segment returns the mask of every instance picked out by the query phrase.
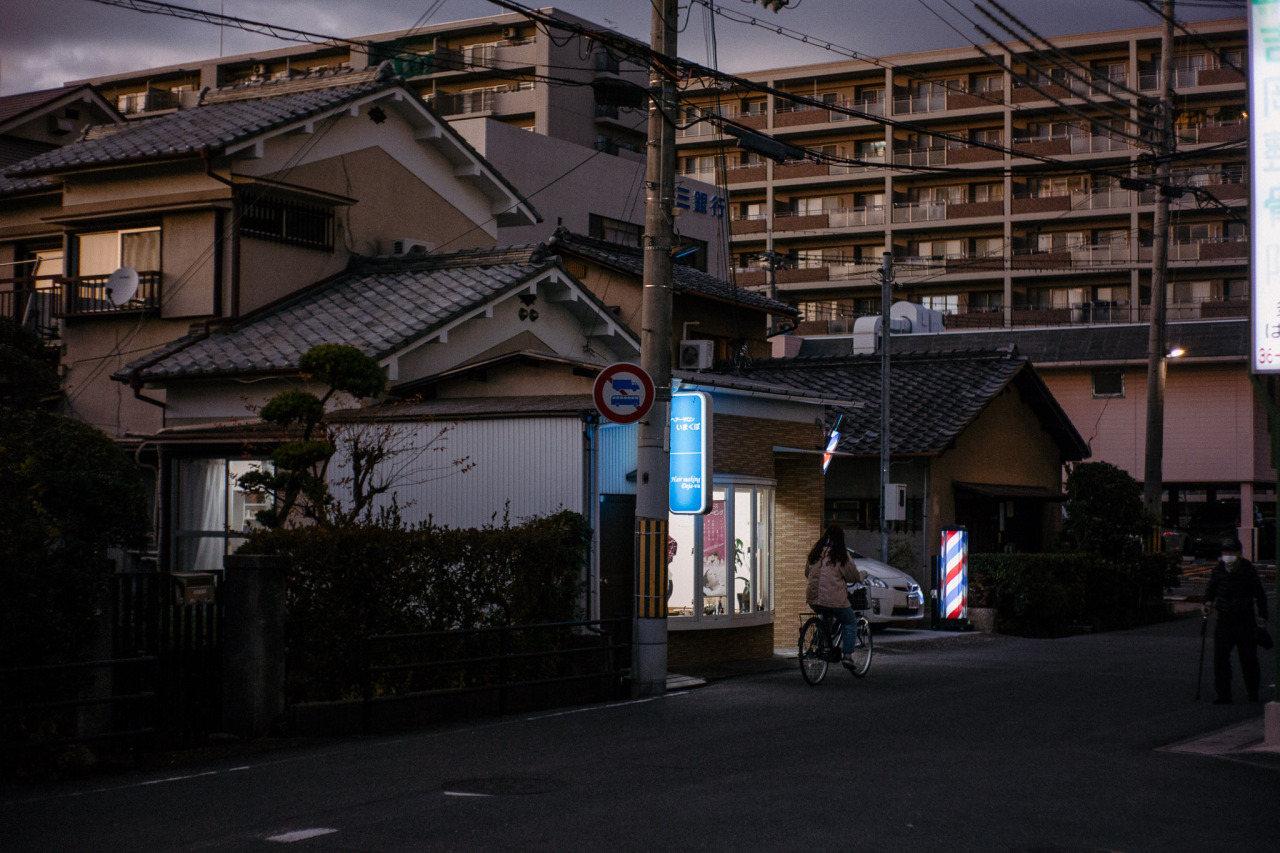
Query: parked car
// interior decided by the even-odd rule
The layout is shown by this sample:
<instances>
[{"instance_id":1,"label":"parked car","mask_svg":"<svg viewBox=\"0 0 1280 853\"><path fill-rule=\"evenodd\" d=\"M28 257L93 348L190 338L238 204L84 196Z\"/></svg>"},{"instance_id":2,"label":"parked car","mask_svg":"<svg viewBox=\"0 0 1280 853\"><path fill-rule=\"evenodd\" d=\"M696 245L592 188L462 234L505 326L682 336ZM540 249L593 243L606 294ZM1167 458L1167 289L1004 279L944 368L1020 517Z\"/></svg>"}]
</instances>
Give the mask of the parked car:
<instances>
[{"instance_id":1,"label":"parked car","mask_svg":"<svg viewBox=\"0 0 1280 853\"><path fill-rule=\"evenodd\" d=\"M1240 537L1241 517L1240 500L1232 498L1219 500L1197 506L1192 512L1187 526L1184 553L1201 558L1216 558L1220 553L1222 539ZM1259 507L1254 505L1253 527L1258 530L1259 542L1275 541L1274 517L1264 516Z\"/></svg>"},{"instance_id":2,"label":"parked car","mask_svg":"<svg viewBox=\"0 0 1280 853\"><path fill-rule=\"evenodd\" d=\"M865 616L874 628L889 626L914 626L924 618L923 598L919 584L909 574L850 549L850 554L858 568L868 574L866 582L870 607Z\"/></svg>"}]
</instances>

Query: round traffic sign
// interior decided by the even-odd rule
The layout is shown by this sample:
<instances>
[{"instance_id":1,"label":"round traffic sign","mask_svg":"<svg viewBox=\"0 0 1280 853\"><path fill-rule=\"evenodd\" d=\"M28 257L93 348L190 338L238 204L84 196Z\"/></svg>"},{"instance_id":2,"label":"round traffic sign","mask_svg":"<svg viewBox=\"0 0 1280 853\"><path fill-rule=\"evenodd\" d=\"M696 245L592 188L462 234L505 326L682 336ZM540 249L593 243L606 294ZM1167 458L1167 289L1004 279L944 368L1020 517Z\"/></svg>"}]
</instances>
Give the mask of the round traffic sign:
<instances>
[{"instance_id":1,"label":"round traffic sign","mask_svg":"<svg viewBox=\"0 0 1280 853\"><path fill-rule=\"evenodd\" d=\"M596 407L604 417L615 423L628 424L637 422L651 409L655 395L654 383L645 370L633 363L614 363L604 369L596 378L593 390L593 396Z\"/></svg>"}]
</instances>

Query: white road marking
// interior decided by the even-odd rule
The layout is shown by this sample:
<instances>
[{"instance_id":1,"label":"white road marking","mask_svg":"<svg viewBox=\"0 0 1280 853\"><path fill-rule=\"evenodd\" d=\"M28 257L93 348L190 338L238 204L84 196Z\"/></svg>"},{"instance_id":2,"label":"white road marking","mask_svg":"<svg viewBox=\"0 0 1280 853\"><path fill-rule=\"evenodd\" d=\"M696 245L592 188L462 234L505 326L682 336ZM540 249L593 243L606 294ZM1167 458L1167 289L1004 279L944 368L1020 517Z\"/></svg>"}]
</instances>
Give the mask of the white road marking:
<instances>
[{"instance_id":1,"label":"white road marking","mask_svg":"<svg viewBox=\"0 0 1280 853\"><path fill-rule=\"evenodd\" d=\"M272 842L283 843L291 843L338 832L338 830L333 828L313 828L309 829L304 829L269 837L265 840Z\"/></svg>"},{"instance_id":2,"label":"white road marking","mask_svg":"<svg viewBox=\"0 0 1280 853\"><path fill-rule=\"evenodd\" d=\"M446 796L465 797L490 797L493 795L482 793L454 791L445 791L442 793Z\"/></svg>"}]
</instances>

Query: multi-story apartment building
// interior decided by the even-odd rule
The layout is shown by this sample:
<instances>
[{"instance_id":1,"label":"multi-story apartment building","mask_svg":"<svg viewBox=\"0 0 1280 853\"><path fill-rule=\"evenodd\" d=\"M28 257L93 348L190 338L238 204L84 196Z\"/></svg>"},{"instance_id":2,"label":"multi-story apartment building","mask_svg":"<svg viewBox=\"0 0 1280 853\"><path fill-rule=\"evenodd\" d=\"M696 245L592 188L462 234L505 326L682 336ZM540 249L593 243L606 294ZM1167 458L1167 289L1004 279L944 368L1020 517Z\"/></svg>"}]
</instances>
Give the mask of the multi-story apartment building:
<instances>
[{"instance_id":1,"label":"multi-story apartment building","mask_svg":"<svg viewBox=\"0 0 1280 853\"><path fill-rule=\"evenodd\" d=\"M874 276L886 251L894 255L898 295L947 313L949 328L1144 321L1150 292L1153 219L1158 191L1154 183L1161 27L1149 27L1053 39L1053 49L990 45L784 68L742 75L751 85L686 90L687 123L678 133L680 173L725 182L731 197L731 246L739 285L776 287L779 297L801 308L810 333L844 332L855 316L880 312L879 286ZM1192 24L1177 40L1174 88L1176 149L1171 182L1170 318L1243 316L1248 295L1244 19ZM799 149L790 160L775 162L736 145L724 125L753 129Z\"/></svg>"},{"instance_id":2,"label":"multi-story apartment building","mask_svg":"<svg viewBox=\"0 0 1280 853\"><path fill-rule=\"evenodd\" d=\"M301 78L347 69L360 70L389 60L399 74L446 119L487 117L558 139L644 162L645 110L597 104L595 89L624 81L647 85L647 71L579 37L551 39L522 16L514 13L417 27L413 29L339 39L323 45L307 43L269 50L97 77L80 82L92 83L128 117L149 116L197 104L200 90ZM558 10L542 10L567 23L598 29L599 25Z\"/></svg>"}]
</instances>

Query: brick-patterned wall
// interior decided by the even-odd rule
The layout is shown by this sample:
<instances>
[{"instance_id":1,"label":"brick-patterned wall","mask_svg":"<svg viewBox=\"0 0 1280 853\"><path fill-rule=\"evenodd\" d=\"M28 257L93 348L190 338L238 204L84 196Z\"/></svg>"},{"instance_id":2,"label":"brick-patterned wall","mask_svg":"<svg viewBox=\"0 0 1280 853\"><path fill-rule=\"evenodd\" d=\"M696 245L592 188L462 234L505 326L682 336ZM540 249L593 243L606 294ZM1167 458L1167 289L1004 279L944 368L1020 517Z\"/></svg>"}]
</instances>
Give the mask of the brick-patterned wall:
<instances>
[{"instance_id":1,"label":"brick-patterned wall","mask_svg":"<svg viewBox=\"0 0 1280 853\"><path fill-rule=\"evenodd\" d=\"M668 669L675 672L683 665L698 663L708 663L768 658L772 656L774 647L772 626L768 624L736 628L684 631L669 631L668 636Z\"/></svg>"},{"instance_id":2,"label":"brick-patterned wall","mask_svg":"<svg viewBox=\"0 0 1280 853\"><path fill-rule=\"evenodd\" d=\"M804 570L809 550L821 534L824 511L824 484L819 455L778 455L775 466L777 485L776 505L774 646L778 648L791 648L796 642L798 627L797 614L806 610Z\"/></svg>"}]
</instances>

